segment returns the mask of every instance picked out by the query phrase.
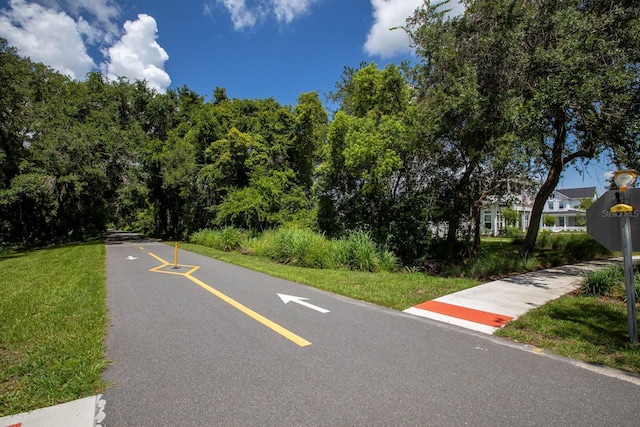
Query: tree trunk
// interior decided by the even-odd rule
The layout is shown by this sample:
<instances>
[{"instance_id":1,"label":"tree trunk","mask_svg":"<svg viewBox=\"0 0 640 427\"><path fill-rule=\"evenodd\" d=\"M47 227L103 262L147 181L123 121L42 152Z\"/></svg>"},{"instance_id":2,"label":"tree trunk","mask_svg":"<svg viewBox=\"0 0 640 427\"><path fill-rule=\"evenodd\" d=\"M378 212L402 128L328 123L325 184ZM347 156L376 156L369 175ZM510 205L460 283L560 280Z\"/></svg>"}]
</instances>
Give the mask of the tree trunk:
<instances>
[{"instance_id":1,"label":"tree trunk","mask_svg":"<svg viewBox=\"0 0 640 427\"><path fill-rule=\"evenodd\" d=\"M534 250L538 235L543 209L549 197L555 189L558 183L567 160L563 156L567 135L567 130L565 125L566 117L564 110L560 110L554 115L553 122L553 126L555 133L552 151L550 168L545 181L536 195L532 209L529 227L521 251L523 256L528 257ZM570 159L573 159L576 153L570 155Z\"/></svg>"},{"instance_id":2,"label":"tree trunk","mask_svg":"<svg viewBox=\"0 0 640 427\"><path fill-rule=\"evenodd\" d=\"M522 248L522 253L526 258L532 253L536 243L540 225L543 209L549 197L555 189L559 181L563 167L561 166L555 166L550 169L545 181L536 195L532 209L529 226L527 232Z\"/></svg>"},{"instance_id":3,"label":"tree trunk","mask_svg":"<svg viewBox=\"0 0 640 427\"><path fill-rule=\"evenodd\" d=\"M474 258L478 256L480 248L481 240L480 234L481 224L481 212L482 206L481 202L480 202L473 205L472 212L474 226L473 243L471 252L470 256Z\"/></svg>"}]
</instances>

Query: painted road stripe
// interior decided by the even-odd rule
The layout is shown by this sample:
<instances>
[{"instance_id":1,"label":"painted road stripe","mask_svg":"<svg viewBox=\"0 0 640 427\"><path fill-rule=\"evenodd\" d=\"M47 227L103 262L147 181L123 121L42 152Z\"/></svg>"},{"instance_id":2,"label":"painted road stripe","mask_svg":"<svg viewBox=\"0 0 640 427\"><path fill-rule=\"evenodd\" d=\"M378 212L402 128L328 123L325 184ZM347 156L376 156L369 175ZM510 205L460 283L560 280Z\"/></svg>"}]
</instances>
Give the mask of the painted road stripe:
<instances>
[{"instance_id":1,"label":"painted road stripe","mask_svg":"<svg viewBox=\"0 0 640 427\"><path fill-rule=\"evenodd\" d=\"M514 318L512 317L480 310L445 303L438 301L432 300L416 305L415 308L416 308L441 314L497 328L502 326Z\"/></svg>"},{"instance_id":2,"label":"painted road stripe","mask_svg":"<svg viewBox=\"0 0 640 427\"><path fill-rule=\"evenodd\" d=\"M230 305L282 336L302 347L311 345L312 343L270 320L252 310L196 278L190 275L200 267L194 266L179 265L179 267L186 267L191 269L185 273L181 273L176 271L166 271L162 269L172 265L154 254L149 252L150 255L164 264L149 270L153 272L182 275L196 284Z\"/></svg>"}]
</instances>

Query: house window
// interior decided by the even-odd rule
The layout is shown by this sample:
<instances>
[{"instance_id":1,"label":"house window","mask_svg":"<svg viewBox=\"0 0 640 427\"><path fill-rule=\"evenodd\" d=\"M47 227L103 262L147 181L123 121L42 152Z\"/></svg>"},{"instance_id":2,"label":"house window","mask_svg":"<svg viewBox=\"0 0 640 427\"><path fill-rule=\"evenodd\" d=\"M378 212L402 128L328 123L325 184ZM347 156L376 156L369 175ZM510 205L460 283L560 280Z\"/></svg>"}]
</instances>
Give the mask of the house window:
<instances>
[{"instance_id":1,"label":"house window","mask_svg":"<svg viewBox=\"0 0 640 427\"><path fill-rule=\"evenodd\" d=\"M565 227L565 218L563 217L558 217L557 222L558 220L558 226L561 227Z\"/></svg>"},{"instance_id":2,"label":"house window","mask_svg":"<svg viewBox=\"0 0 640 427\"><path fill-rule=\"evenodd\" d=\"M525 229L528 228L530 219L530 212L526 211L524 213L524 227Z\"/></svg>"},{"instance_id":3,"label":"house window","mask_svg":"<svg viewBox=\"0 0 640 427\"><path fill-rule=\"evenodd\" d=\"M559 209L564 209L564 205L565 206L563 201L560 201L559 204Z\"/></svg>"},{"instance_id":4,"label":"house window","mask_svg":"<svg viewBox=\"0 0 640 427\"><path fill-rule=\"evenodd\" d=\"M496 214L496 226L497 230L503 230L504 228L504 221L500 210Z\"/></svg>"},{"instance_id":5,"label":"house window","mask_svg":"<svg viewBox=\"0 0 640 427\"><path fill-rule=\"evenodd\" d=\"M553 210L554 206L554 202L553 201L549 201L548 204L548 209Z\"/></svg>"},{"instance_id":6,"label":"house window","mask_svg":"<svg viewBox=\"0 0 640 427\"><path fill-rule=\"evenodd\" d=\"M484 228L488 230L491 230L492 228L492 220L491 211L485 211L484 218Z\"/></svg>"}]
</instances>

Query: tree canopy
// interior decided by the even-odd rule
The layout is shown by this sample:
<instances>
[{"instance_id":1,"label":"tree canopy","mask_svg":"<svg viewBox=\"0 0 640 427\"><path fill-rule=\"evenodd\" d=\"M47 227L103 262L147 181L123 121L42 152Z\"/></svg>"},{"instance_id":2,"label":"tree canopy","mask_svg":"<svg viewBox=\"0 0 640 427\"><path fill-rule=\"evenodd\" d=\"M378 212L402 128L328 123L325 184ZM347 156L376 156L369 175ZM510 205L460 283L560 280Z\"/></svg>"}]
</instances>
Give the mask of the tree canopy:
<instances>
[{"instance_id":1,"label":"tree canopy","mask_svg":"<svg viewBox=\"0 0 640 427\"><path fill-rule=\"evenodd\" d=\"M135 229L154 236L181 239L203 228L234 226L259 231L286 225L313 229L337 237L359 229L396 253L406 265L432 258L477 257L483 224L481 212L490 202L510 206L525 192L536 192L523 252L529 254L535 244L544 205L565 171L577 160L588 161L610 153L617 167L640 167L640 4L634 0L591 1L577 0L467 0L464 15L448 17L445 3L424 2L403 26L416 52L415 62L381 66L371 62L344 68L331 99L338 109L330 118L317 93L301 93L296 105L282 105L273 99L235 99L224 88L214 87L212 101L184 86L158 94L142 81L108 80L99 73L89 73L83 81L73 81L43 65L31 61L0 40L0 246L38 244L95 237L110 227Z\"/></svg>"}]
</instances>

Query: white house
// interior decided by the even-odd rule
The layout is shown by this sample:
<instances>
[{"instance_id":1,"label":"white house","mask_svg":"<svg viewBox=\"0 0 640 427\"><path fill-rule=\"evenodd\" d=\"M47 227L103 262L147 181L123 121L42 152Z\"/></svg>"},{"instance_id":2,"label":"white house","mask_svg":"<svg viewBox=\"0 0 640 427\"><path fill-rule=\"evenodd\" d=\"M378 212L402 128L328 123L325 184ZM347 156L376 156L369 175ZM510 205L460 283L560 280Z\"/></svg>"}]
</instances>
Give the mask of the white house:
<instances>
[{"instance_id":1,"label":"white house","mask_svg":"<svg viewBox=\"0 0 640 427\"><path fill-rule=\"evenodd\" d=\"M554 191L545 205L541 220L541 229L548 229L552 231L563 231L586 230L585 225L578 218L585 218L585 210L580 209L582 199L589 199L594 202L597 198L596 187L586 187L584 188L558 189ZM492 203L485 206L483 210L482 225L484 235L500 236L506 227L502 212L507 206L501 203ZM513 202L508 206L517 211L520 217L515 226L522 231L526 231L529 225L533 201L533 194L525 191L522 195L512 197ZM556 221L554 227L544 227L544 218L547 214L555 217Z\"/></svg>"},{"instance_id":2,"label":"white house","mask_svg":"<svg viewBox=\"0 0 640 427\"><path fill-rule=\"evenodd\" d=\"M581 208L581 204L584 199L588 199L592 202L597 199L596 187L586 187L584 188L558 189L554 191L548 201L543 212L543 217L549 215L556 218L556 224L552 227L544 227L553 231L574 230L586 230L585 222L580 222L579 218L585 219L585 210Z\"/></svg>"}]
</instances>

